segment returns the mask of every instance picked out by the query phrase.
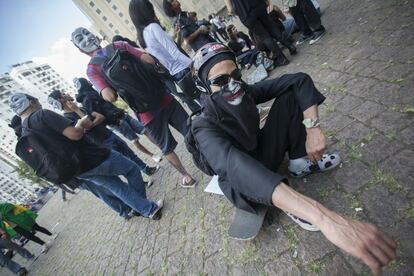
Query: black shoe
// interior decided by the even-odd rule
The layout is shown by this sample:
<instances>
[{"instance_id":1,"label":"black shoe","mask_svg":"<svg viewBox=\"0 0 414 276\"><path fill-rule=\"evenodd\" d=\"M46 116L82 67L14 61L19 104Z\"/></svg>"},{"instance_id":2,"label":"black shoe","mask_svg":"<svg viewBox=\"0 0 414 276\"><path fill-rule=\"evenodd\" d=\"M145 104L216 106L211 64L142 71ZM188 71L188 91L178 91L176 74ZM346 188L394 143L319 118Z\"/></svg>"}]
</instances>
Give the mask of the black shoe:
<instances>
[{"instance_id":1,"label":"black shoe","mask_svg":"<svg viewBox=\"0 0 414 276\"><path fill-rule=\"evenodd\" d=\"M295 46L292 44L291 44L286 47L289 49L290 55L295 55L297 54L297 50Z\"/></svg>"},{"instance_id":2,"label":"black shoe","mask_svg":"<svg viewBox=\"0 0 414 276\"><path fill-rule=\"evenodd\" d=\"M315 43L320 40L320 39L326 32L326 31L323 27L323 29L319 31L315 31L313 37L312 35L312 39L309 42L310 46L311 45Z\"/></svg>"},{"instance_id":3,"label":"black shoe","mask_svg":"<svg viewBox=\"0 0 414 276\"><path fill-rule=\"evenodd\" d=\"M158 171L160 167L158 166L154 167L147 167L145 170L145 174L149 176L153 175L154 174Z\"/></svg>"},{"instance_id":4,"label":"black shoe","mask_svg":"<svg viewBox=\"0 0 414 276\"><path fill-rule=\"evenodd\" d=\"M161 213L163 206L163 200L159 200L155 203L157 204L157 208L149 215L149 218L155 220L159 220L161 217Z\"/></svg>"},{"instance_id":5,"label":"black shoe","mask_svg":"<svg viewBox=\"0 0 414 276\"><path fill-rule=\"evenodd\" d=\"M289 63L289 61L283 53L280 53L276 58L275 60L274 58L274 67L283 66L288 65Z\"/></svg>"},{"instance_id":6,"label":"black shoe","mask_svg":"<svg viewBox=\"0 0 414 276\"><path fill-rule=\"evenodd\" d=\"M24 268L22 268L18 271L16 275L20 276L24 276L28 274L28 270L27 272L26 268L22 267Z\"/></svg>"},{"instance_id":7,"label":"black shoe","mask_svg":"<svg viewBox=\"0 0 414 276\"><path fill-rule=\"evenodd\" d=\"M311 34L306 36L302 35L300 36L296 43L296 45L298 45L302 44L308 40L311 40L309 39L313 38L313 34Z\"/></svg>"}]
</instances>

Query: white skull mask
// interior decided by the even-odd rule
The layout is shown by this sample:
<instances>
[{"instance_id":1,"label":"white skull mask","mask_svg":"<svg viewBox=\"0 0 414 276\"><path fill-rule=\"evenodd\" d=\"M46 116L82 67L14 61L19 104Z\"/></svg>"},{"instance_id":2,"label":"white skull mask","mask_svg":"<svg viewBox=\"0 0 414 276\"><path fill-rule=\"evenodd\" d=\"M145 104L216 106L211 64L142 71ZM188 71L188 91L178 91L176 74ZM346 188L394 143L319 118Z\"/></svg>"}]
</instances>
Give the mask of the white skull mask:
<instances>
[{"instance_id":1,"label":"white skull mask","mask_svg":"<svg viewBox=\"0 0 414 276\"><path fill-rule=\"evenodd\" d=\"M78 48L84 52L89 53L90 53L100 48L100 43L99 39L85 28L81 27L78 27L80 28L75 29L72 34L72 41Z\"/></svg>"}]
</instances>

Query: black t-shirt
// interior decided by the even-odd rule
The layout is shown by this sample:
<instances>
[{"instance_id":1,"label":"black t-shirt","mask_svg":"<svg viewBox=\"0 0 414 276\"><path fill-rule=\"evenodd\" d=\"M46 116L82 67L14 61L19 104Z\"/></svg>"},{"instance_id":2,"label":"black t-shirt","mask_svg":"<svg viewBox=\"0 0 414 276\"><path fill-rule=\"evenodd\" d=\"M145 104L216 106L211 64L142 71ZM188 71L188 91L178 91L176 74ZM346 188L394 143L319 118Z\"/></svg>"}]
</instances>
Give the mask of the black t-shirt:
<instances>
[{"instance_id":1,"label":"black t-shirt","mask_svg":"<svg viewBox=\"0 0 414 276\"><path fill-rule=\"evenodd\" d=\"M242 22L243 22L250 16L252 16L257 15L257 11L260 10L264 8L264 11L266 11L266 5L264 1L265 0L253 0L255 1L249 0L232 0L233 7L234 11L239 17Z\"/></svg>"},{"instance_id":2,"label":"black t-shirt","mask_svg":"<svg viewBox=\"0 0 414 276\"><path fill-rule=\"evenodd\" d=\"M45 145L52 144L62 144L62 148L70 143L74 143L78 146L82 156L80 173L86 172L98 166L107 159L110 153L109 149L96 145L84 137L78 141L74 141L67 138L63 135L63 131L68 127L73 125L72 121L52 111L46 109L42 109L31 114L27 119L29 128L33 129L39 135L41 140Z\"/></svg>"},{"instance_id":3,"label":"black t-shirt","mask_svg":"<svg viewBox=\"0 0 414 276\"><path fill-rule=\"evenodd\" d=\"M237 57L238 56L241 54L242 54L242 49L243 51L244 46L243 44L237 41L230 41L228 43L228 47L234 52L235 52Z\"/></svg>"},{"instance_id":4,"label":"black t-shirt","mask_svg":"<svg viewBox=\"0 0 414 276\"><path fill-rule=\"evenodd\" d=\"M104 124L100 124L89 130L85 135L95 143L99 145L102 145L105 140L111 136L112 132L112 131L107 128ZM66 112L62 115L66 118L70 120L74 123L75 123L80 119L79 115L75 112ZM85 110L81 108L81 111L87 114L86 110Z\"/></svg>"},{"instance_id":5,"label":"black t-shirt","mask_svg":"<svg viewBox=\"0 0 414 276\"><path fill-rule=\"evenodd\" d=\"M180 26L181 30L181 35L185 38L186 38L196 31L199 27L195 21L191 18L189 17L187 12L181 12L174 18L173 22L174 26L178 24ZM206 44L209 43L214 42L214 39L209 36L209 34L199 34L191 43L189 43L190 47L195 51L196 51Z\"/></svg>"}]
</instances>

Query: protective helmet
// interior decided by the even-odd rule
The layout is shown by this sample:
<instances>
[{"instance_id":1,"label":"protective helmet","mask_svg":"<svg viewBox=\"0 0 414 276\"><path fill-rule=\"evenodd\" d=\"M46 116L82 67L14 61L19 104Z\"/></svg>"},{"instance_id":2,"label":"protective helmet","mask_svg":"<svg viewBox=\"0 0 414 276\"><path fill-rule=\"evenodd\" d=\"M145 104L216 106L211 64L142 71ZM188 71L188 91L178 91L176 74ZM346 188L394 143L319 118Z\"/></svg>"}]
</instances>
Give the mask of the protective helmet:
<instances>
[{"instance_id":1,"label":"protective helmet","mask_svg":"<svg viewBox=\"0 0 414 276\"><path fill-rule=\"evenodd\" d=\"M197 51L193 58L193 75L197 88L201 91L205 93L211 94L210 86L203 80L202 73L204 68L206 68L206 64L215 57L219 55L225 54L236 63L236 57L234 52L229 48L223 44L215 42L206 44Z\"/></svg>"}]
</instances>

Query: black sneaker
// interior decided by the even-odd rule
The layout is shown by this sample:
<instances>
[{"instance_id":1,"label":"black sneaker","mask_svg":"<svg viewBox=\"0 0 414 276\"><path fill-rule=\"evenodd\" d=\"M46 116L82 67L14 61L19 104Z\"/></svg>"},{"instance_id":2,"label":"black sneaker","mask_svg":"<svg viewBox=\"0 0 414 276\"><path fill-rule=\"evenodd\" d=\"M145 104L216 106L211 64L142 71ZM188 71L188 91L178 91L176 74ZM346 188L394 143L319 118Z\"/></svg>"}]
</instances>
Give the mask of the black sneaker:
<instances>
[{"instance_id":1,"label":"black sneaker","mask_svg":"<svg viewBox=\"0 0 414 276\"><path fill-rule=\"evenodd\" d=\"M155 203L157 204L157 208L149 215L149 218L155 220L159 220L161 217L161 213L163 206L163 200L159 200Z\"/></svg>"},{"instance_id":2,"label":"black sneaker","mask_svg":"<svg viewBox=\"0 0 414 276\"><path fill-rule=\"evenodd\" d=\"M313 34L307 36L301 35L299 38L296 43L296 45L298 45L302 44L307 41L313 38Z\"/></svg>"},{"instance_id":3,"label":"black sneaker","mask_svg":"<svg viewBox=\"0 0 414 276\"><path fill-rule=\"evenodd\" d=\"M26 268L22 267L24 268L22 268L18 271L16 275L20 276L24 276L28 274L28 270L27 272Z\"/></svg>"},{"instance_id":4,"label":"black sneaker","mask_svg":"<svg viewBox=\"0 0 414 276\"><path fill-rule=\"evenodd\" d=\"M149 176L150 176L154 174L159 170L160 166L152 167L147 166L147 168L146 168L144 173Z\"/></svg>"},{"instance_id":5,"label":"black sneaker","mask_svg":"<svg viewBox=\"0 0 414 276\"><path fill-rule=\"evenodd\" d=\"M327 30L323 29L319 31L315 31L313 37L312 35L312 39L309 42L310 46L311 45L315 43L320 40L320 38L327 32L325 31Z\"/></svg>"},{"instance_id":6,"label":"black sneaker","mask_svg":"<svg viewBox=\"0 0 414 276\"><path fill-rule=\"evenodd\" d=\"M289 61L283 53L280 53L274 60L274 64L273 62L274 67L283 66L290 64L289 63Z\"/></svg>"},{"instance_id":7,"label":"black sneaker","mask_svg":"<svg viewBox=\"0 0 414 276\"><path fill-rule=\"evenodd\" d=\"M287 47L290 53L290 55L295 55L297 54L297 50L295 46L292 44L288 45Z\"/></svg>"}]
</instances>

